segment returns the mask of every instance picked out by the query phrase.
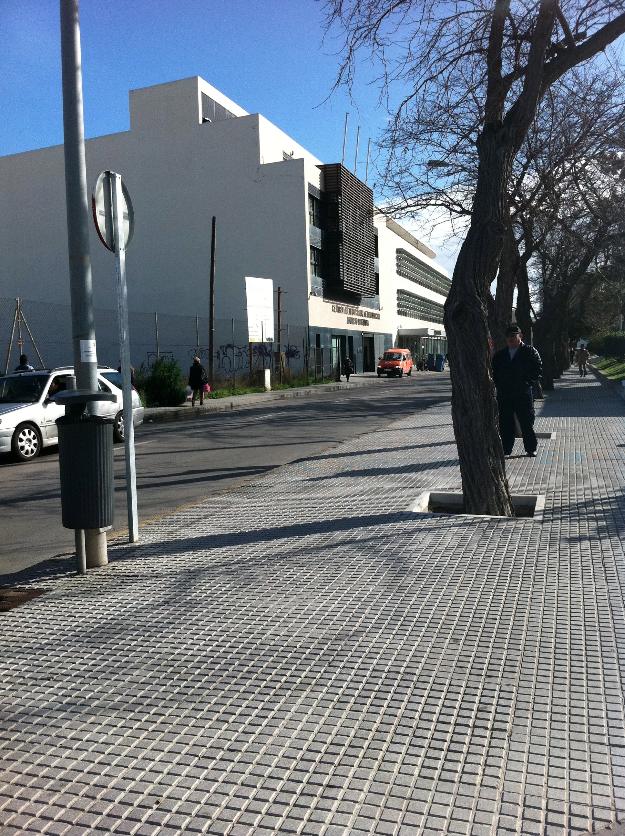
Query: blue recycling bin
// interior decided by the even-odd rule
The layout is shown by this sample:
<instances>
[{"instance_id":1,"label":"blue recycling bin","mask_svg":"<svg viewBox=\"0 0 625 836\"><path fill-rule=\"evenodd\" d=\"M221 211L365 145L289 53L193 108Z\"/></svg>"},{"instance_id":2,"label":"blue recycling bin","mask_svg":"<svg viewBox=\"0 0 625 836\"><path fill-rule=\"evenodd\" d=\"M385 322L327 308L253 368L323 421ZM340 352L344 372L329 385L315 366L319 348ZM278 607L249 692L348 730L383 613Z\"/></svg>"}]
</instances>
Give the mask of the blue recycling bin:
<instances>
[{"instance_id":1,"label":"blue recycling bin","mask_svg":"<svg viewBox=\"0 0 625 836\"><path fill-rule=\"evenodd\" d=\"M435 369L435 355L432 353L427 355L427 360L426 364L427 370L432 371L436 370Z\"/></svg>"},{"instance_id":2,"label":"blue recycling bin","mask_svg":"<svg viewBox=\"0 0 625 836\"><path fill-rule=\"evenodd\" d=\"M437 354L435 361L435 371L440 372L444 371L445 365L445 357L441 354Z\"/></svg>"}]
</instances>

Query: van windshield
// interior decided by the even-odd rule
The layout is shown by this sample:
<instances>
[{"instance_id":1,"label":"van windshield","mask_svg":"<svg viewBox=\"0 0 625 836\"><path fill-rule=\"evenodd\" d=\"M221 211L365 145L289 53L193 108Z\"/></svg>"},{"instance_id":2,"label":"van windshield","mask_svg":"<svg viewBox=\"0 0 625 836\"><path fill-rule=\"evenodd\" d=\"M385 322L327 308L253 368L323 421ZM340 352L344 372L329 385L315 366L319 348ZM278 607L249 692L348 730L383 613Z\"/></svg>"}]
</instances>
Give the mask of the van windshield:
<instances>
[{"instance_id":1,"label":"van windshield","mask_svg":"<svg viewBox=\"0 0 625 836\"><path fill-rule=\"evenodd\" d=\"M0 403L35 403L39 401L49 378L49 374L27 374L25 375L12 375L4 377L0 377Z\"/></svg>"},{"instance_id":2,"label":"van windshield","mask_svg":"<svg viewBox=\"0 0 625 836\"><path fill-rule=\"evenodd\" d=\"M401 353L397 352L385 352L383 356L384 361L385 360L401 360L403 359L403 355Z\"/></svg>"}]
</instances>

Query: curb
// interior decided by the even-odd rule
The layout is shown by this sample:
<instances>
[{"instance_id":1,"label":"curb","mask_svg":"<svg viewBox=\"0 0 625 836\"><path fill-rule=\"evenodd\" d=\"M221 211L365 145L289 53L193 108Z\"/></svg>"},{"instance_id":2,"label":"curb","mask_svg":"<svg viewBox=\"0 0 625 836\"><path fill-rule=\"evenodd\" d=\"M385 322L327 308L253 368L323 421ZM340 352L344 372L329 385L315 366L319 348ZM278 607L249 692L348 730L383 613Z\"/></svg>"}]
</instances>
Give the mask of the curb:
<instances>
[{"instance_id":1,"label":"curb","mask_svg":"<svg viewBox=\"0 0 625 836\"><path fill-rule=\"evenodd\" d=\"M198 417L211 413L235 411L248 408L252 408L258 404L264 404L301 397L308 397L321 393L343 391L352 391L356 388L365 388L379 385L377 378L351 383L323 384L316 386L287 389L264 393L256 393L227 397L206 401L202 407L194 407L182 406L178 407L148 408L144 409L144 423L160 423Z\"/></svg>"}]
</instances>

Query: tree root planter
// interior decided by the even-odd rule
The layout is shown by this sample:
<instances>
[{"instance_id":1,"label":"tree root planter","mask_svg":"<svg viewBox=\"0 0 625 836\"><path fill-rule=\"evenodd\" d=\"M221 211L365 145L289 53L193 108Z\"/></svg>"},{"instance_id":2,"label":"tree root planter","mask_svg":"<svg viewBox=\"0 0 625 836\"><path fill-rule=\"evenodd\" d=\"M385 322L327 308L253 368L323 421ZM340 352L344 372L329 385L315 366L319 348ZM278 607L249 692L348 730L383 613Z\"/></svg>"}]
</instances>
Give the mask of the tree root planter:
<instances>
[{"instance_id":1,"label":"tree root planter","mask_svg":"<svg viewBox=\"0 0 625 836\"><path fill-rule=\"evenodd\" d=\"M426 491L420 494L411 508L411 512L423 514L451 515L460 516L470 519L485 519L506 521L512 518L498 516L465 514L463 496L461 492ZM515 515L514 518L531 518L537 521L542 521L545 502L545 496L538 494L512 494L511 498Z\"/></svg>"}]
</instances>

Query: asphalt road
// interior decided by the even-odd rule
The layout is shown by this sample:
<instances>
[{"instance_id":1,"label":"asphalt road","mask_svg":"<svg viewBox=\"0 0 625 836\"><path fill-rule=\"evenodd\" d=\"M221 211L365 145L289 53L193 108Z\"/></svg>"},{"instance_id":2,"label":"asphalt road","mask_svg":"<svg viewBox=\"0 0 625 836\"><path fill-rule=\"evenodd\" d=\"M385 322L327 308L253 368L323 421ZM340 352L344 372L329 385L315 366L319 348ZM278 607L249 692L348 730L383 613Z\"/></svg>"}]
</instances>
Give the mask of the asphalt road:
<instances>
[{"instance_id":1,"label":"asphalt road","mask_svg":"<svg viewBox=\"0 0 625 836\"><path fill-rule=\"evenodd\" d=\"M249 408L237 412L208 414L202 417L162 424L146 424L138 429L135 435L140 519L150 519L225 489L255 480L273 468L300 458L317 454L349 438L380 428L395 418L450 398L449 375L415 374L410 379L373 381L371 386L359 386L350 391L331 392ZM61 527L57 448L52 448L32 463L18 464L0 455L0 576L20 570L56 555L73 551L73 532ZM123 444L115 447L116 477L116 530L124 530L126 522Z\"/></svg>"}]
</instances>

